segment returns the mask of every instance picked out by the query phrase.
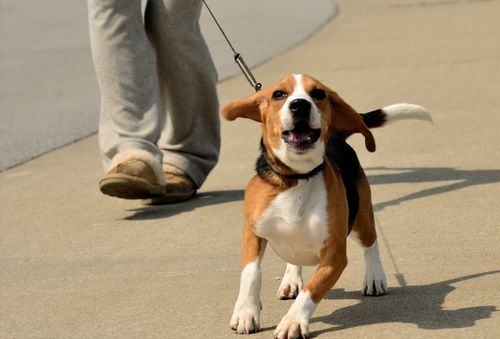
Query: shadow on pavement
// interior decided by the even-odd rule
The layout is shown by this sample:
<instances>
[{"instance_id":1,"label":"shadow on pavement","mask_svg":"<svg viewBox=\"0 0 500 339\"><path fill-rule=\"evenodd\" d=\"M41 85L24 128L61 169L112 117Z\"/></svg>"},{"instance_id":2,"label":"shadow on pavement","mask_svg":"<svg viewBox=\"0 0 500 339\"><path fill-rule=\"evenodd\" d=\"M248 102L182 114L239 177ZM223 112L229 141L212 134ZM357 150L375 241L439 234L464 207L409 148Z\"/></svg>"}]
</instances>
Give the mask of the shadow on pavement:
<instances>
[{"instance_id":1,"label":"shadow on pavement","mask_svg":"<svg viewBox=\"0 0 500 339\"><path fill-rule=\"evenodd\" d=\"M481 185L500 182L500 170L460 170L452 168L402 168L380 167L371 167L365 169L371 185L387 184L408 183L443 182L452 181L452 183L446 183L440 186L426 189L416 192L388 201L374 204L374 211L377 212L381 211L387 207L397 205L403 202L449 192L473 186ZM400 173L379 174L370 175L370 171L396 171Z\"/></svg>"},{"instance_id":2,"label":"shadow on pavement","mask_svg":"<svg viewBox=\"0 0 500 339\"><path fill-rule=\"evenodd\" d=\"M312 322L323 322L335 326L324 330L311 333L311 336L316 336L345 329L373 324L390 323L403 323L414 324L423 329L443 329L472 327L478 320L490 318L492 313L497 311L496 306L490 305L469 307L453 310L444 310L442 305L447 295L456 288L452 285L460 282L488 275L500 273L500 269L466 276L426 285L399 287L390 288L388 295L381 297L363 297L359 291L347 292L343 289L333 289L326 295L324 299L348 299L359 300L358 304L334 310L331 315L312 319Z\"/></svg>"},{"instance_id":3,"label":"shadow on pavement","mask_svg":"<svg viewBox=\"0 0 500 339\"><path fill-rule=\"evenodd\" d=\"M176 204L149 206L133 209L129 209L133 214L123 219L127 220L138 220L157 219L171 217L171 216L194 210L201 207L220 204L230 202L243 200L244 194L244 190L228 190L226 191L213 191L200 193L194 198L186 202Z\"/></svg>"}]
</instances>

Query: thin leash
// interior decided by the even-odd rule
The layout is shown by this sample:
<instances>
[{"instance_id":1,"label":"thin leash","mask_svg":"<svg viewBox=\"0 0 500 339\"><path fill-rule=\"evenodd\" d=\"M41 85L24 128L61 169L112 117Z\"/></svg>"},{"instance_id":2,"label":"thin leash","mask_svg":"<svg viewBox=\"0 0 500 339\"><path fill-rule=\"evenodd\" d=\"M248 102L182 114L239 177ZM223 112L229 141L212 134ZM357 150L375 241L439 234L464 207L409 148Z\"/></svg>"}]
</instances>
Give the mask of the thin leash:
<instances>
[{"instance_id":1,"label":"thin leash","mask_svg":"<svg viewBox=\"0 0 500 339\"><path fill-rule=\"evenodd\" d=\"M235 50L235 49L228 38L225 32L222 28L208 5L205 0L202 0L209 13L231 49L233 53L233 57L236 63L252 87L256 92L262 89L262 84L257 81L249 68L246 64L241 54Z\"/></svg>"}]
</instances>

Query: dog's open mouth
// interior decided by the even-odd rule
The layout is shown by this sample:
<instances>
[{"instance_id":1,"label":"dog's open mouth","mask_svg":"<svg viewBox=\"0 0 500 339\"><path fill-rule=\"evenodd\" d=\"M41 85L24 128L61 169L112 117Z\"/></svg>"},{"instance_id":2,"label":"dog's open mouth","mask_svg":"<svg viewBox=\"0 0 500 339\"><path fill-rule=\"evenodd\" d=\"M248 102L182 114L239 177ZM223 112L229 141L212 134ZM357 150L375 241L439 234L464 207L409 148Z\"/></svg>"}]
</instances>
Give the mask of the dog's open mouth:
<instances>
[{"instance_id":1,"label":"dog's open mouth","mask_svg":"<svg viewBox=\"0 0 500 339\"><path fill-rule=\"evenodd\" d=\"M315 129L311 128L307 122L298 122L292 130L282 131L282 138L287 145L291 147L295 151L301 153L306 151L312 148L314 144L319 138L321 133L321 129Z\"/></svg>"}]
</instances>

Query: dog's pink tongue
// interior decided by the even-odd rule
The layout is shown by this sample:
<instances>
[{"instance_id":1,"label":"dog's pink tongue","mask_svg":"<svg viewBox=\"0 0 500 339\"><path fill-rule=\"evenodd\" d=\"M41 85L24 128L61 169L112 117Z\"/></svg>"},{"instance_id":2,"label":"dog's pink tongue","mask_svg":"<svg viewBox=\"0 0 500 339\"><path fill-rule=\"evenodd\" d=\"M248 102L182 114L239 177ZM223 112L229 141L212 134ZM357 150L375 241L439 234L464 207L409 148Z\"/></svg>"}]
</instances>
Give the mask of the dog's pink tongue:
<instances>
[{"instance_id":1,"label":"dog's pink tongue","mask_svg":"<svg viewBox=\"0 0 500 339\"><path fill-rule=\"evenodd\" d=\"M311 139L312 135L312 133L308 132L298 132L294 131L289 133L289 141L295 143L299 143L307 141Z\"/></svg>"}]
</instances>

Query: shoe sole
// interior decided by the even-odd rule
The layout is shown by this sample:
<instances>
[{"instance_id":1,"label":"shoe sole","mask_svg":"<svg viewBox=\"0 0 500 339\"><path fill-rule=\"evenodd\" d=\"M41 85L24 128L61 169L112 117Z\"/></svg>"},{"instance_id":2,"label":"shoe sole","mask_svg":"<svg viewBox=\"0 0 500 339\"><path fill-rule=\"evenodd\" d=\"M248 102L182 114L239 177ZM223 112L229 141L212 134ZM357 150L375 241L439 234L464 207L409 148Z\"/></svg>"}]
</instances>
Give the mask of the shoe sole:
<instances>
[{"instance_id":1,"label":"shoe sole","mask_svg":"<svg viewBox=\"0 0 500 339\"><path fill-rule=\"evenodd\" d=\"M189 200L195 196L196 194L196 190L194 190L188 193L178 194L166 193L162 195L154 197L150 197L149 199L144 199L142 200L142 204L147 206L152 205L156 205L173 204L183 202Z\"/></svg>"},{"instance_id":2,"label":"shoe sole","mask_svg":"<svg viewBox=\"0 0 500 339\"><path fill-rule=\"evenodd\" d=\"M139 178L123 175L115 175L115 176L104 178L99 183L100 189L102 193L110 196L125 199L146 199L165 194L165 187L161 185L153 185L145 180Z\"/></svg>"}]
</instances>

